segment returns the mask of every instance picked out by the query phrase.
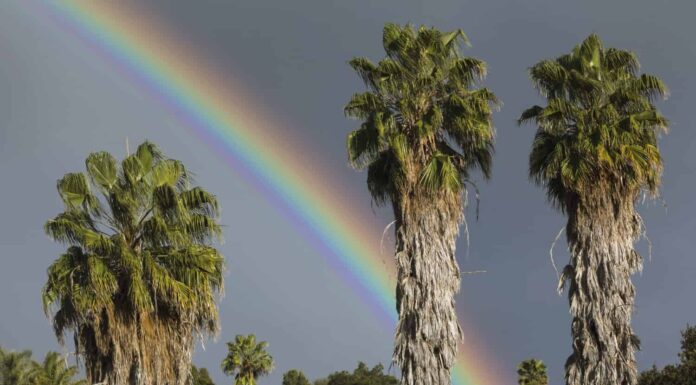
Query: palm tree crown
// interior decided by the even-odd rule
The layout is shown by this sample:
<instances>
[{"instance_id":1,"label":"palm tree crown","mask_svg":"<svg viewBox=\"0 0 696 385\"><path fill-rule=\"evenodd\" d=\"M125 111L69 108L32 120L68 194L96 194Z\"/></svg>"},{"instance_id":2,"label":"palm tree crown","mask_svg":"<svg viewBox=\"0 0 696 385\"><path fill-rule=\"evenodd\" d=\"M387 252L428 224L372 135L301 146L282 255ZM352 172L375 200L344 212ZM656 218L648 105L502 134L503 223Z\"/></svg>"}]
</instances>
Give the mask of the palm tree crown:
<instances>
[{"instance_id":1,"label":"palm tree crown","mask_svg":"<svg viewBox=\"0 0 696 385\"><path fill-rule=\"evenodd\" d=\"M538 126L530 158L530 175L538 183L546 186L549 199L563 211L578 198L594 190L612 191L616 194L634 194L642 188L655 195L659 186L662 164L657 144L657 134L667 128L667 121L653 104L654 98L667 96L667 89L661 80L649 74L638 75L639 62L633 53L613 48L605 49L599 37L593 33L570 53L553 60L545 60L530 68L531 78L540 92L547 100L547 106L532 106L521 115L519 122L534 121Z\"/></svg>"},{"instance_id":2,"label":"palm tree crown","mask_svg":"<svg viewBox=\"0 0 696 385\"><path fill-rule=\"evenodd\" d=\"M257 343L255 335L251 334L246 336L240 335L236 336L234 343L228 342L228 353L221 365L222 369L225 374L235 376L235 385L254 385L258 377L269 374L273 368L273 359L266 350L268 343L264 341Z\"/></svg>"},{"instance_id":3,"label":"palm tree crown","mask_svg":"<svg viewBox=\"0 0 696 385\"><path fill-rule=\"evenodd\" d=\"M517 368L518 380L518 385L548 385L547 369L543 361L535 359L529 359L520 363Z\"/></svg>"},{"instance_id":4,"label":"palm tree crown","mask_svg":"<svg viewBox=\"0 0 696 385\"><path fill-rule=\"evenodd\" d=\"M32 385L32 359L31 361L32 352L28 350L18 352L5 350L0 346L0 385Z\"/></svg>"},{"instance_id":5,"label":"palm tree crown","mask_svg":"<svg viewBox=\"0 0 696 385\"><path fill-rule=\"evenodd\" d=\"M87 173L67 173L56 185L66 210L45 224L46 233L53 239L68 245L68 249L48 268L48 279L42 294L45 311L52 316L55 332L62 343L66 330L74 330L77 352L85 356L89 382L101 382L106 375L112 383L123 383L133 377L129 374L134 367L141 382L159 378L156 382L173 384L188 379L193 333L215 333L218 323L215 295L223 289L223 258L209 243L220 236L220 227L216 220L218 212L217 198L199 187L191 187L189 174L181 162L166 158L154 144L146 142L119 164L106 152L92 153L86 160Z\"/></svg>"},{"instance_id":6,"label":"palm tree crown","mask_svg":"<svg viewBox=\"0 0 696 385\"><path fill-rule=\"evenodd\" d=\"M33 372L33 385L86 385L86 380L75 380L74 378L78 373L78 368L75 366L69 366L64 358L58 352L48 352L41 364L37 364L35 369Z\"/></svg>"},{"instance_id":7,"label":"palm tree crown","mask_svg":"<svg viewBox=\"0 0 696 385\"><path fill-rule=\"evenodd\" d=\"M462 30L443 33L433 28L421 27L416 30L412 27L387 24L384 29L383 44L387 57L375 65L366 58L354 58L349 63L367 85L368 92L355 94L345 107L346 115L364 122L349 135L347 144L350 163L357 168L368 168L368 187L377 204L399 201L401 194L417 189L425 193L452 192L458 195L462 190L471 168L479 168L487 178L490 174L494 135L491 118L491 104L499 103L494 94L485 88L474 88L475 83L487 75L484 61L459 55L459 45L468 41Z\"/></svg>"}]
</instances>

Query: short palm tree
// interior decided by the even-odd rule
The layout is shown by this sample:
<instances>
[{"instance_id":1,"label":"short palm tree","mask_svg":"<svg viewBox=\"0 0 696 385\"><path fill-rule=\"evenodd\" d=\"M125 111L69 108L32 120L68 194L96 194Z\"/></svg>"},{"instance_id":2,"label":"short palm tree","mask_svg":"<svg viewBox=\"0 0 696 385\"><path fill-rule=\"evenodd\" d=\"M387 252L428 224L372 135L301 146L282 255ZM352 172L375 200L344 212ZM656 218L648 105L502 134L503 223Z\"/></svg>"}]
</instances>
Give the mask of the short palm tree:
<instances>
[{"instance_id":1,"label":"short palm tree","mask_svg":"<svg viewBox=\"0 0 696 385\"><path fill-rule=\"evenodd\" d=\"M45 230L52 239L68 245L67 250L48 268L48 280L42 293L45 312L51 316L56 335L62 344L66 332L73 331L76 352L84 358L88 383L125 384L159 384L182 385L189 381L191 355L195 336L216 331L219 325L215 296L223 287L223 258L211 244L221 233L217 222L218 208L216 198L199 187L191 187L189 175L182 162L166 158L154 144L146 142L119 164L106 152L92 153L86 160L87 173L69 173L58 181L57 186L65 211L46 223Z\"/></svg>"},{"instance_id":2,"label":"short palm tree","mask_svg":"<svg viewBox=\"0 0 696 385\"><path fill-rule=\"evenodd\" d=\"M517 368L518 380L518 385L548 385L547 367L541 360L533 359L529 359L520 363Z\"/></svg>"},{"instance_id":3,"label":"short palm tree","mask_svg":"<svg viewBox=\"0 0 696 385\"><path fill-rule=\"evenodd\" d=\"M87 381L81 380L75 380L74 378L78 373L78 368L75 366L69 366L61 355L56 352L48 352L41 364L37 364L32 374L32 381L33 385L85 385Z\"/></svg>"},{"instance_id":4,"label":"short palm tree","mask_svg":"<svg viewBox=\"0 0 696 385\"><path fill-rule=\"evenodd\" d=\"M228 342L228 353L222 362L221 368L225 374L235 376L234 385L255 385L257 379L261 376L269 374L273 368L273 359L266 350L268 343L264 341L256 343L255 335L251 334L246 336L240 335L236 336L234 343Z\"/></svg>"},{"instance_id":5,"label":"short palm tree","mask_svg":"<svg viewBox=\"0 0 696 385\"><path fill-rule=\"evenodd\" d=\"M450 383L450 370L454 364L462 333L457 320L454 298L460 287L460 273L455 255L455 243L464 215L463 210L466 203L466 186L472 169L480 169L486 179L490 175L494 136L492 109L498 102L493 93L485 88L477 88L476 83L486 75L486 63L474 58L462 56L459 51L460 45L469 41L461 30L444 33L433 28L386 24L383 33L383 44L387 56L376 65L365 58L354 58L350 62L369 90L354 95L345 107L345 115L362 121L360 127L349 134L347 144L349 162L358 169L367 168L367 186L374 200L378 205L390 203L395 217L397 277L396 298L399 317L396 333L394 360L401 368L403 385L441 385Z\"/></svg>"},{"instance_id":6,"label":"short palm tree","mask_svg":"<svg viewBox=\"0 0 696 385\"><path fill-rule=\"evenodd\" d=\"M19 352L10 351L0 348L0 385L32 385L32 360L31 358L32 352L28 350Z\"/></svg>"},{"instance_id":7,"label":"short palm tree","mask_svg":"<svg viewBox=\"0 0 696 385\"><path fill-rule=\"evenodd\" d=\"M632 385L636 383L637 370L634 354L639 347L630 322L636 293L630 276L642 268L642 259L633 246L642 233L642 220L636 210L636 202L643 193L657 195L663 166L657 143L658 134L666 130L668 122L652 103L656 97L664 97L667 91L661 80L651 75L638 73L639 64L635 55L627 51L604 47L598 36L591 35L569 54L534 65L530 70L532 81L547 100L546 106L532 106L521 115L520 122L533 121L538 127L530 155L530 177L546 189L549 200L568 217L566 233L571 256L559 282L559 290L569 281L569 298L572 321L573 352L566 363L566 380L569 385Z\"/></svg>"}]
</instances>

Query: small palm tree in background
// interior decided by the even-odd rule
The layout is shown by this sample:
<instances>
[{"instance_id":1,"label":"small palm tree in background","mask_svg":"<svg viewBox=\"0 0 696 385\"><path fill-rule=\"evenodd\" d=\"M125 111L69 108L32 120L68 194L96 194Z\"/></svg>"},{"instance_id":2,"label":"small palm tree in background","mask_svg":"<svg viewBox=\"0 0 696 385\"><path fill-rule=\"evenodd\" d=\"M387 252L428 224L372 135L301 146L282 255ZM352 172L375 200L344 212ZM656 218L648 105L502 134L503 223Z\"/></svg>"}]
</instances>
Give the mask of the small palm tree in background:
<instances>
[{"instance_id":1,"label":"small palm tree in background","mask_svg":"<svg viewBox=\"0 0 696 385\"><path fill-rule=\"evenodd\" d=\"M87 384L85 380L75 380L74 378L78 373L78 368L75 366L69 366L64 358L58 352L48 352L45 357L42 363L36 364L36 365L32 373L32 385L85 385Z\"/></svg>"},{"instance_id":2,"label":"small palm tree in background","mask_svg":"<svg viewBox=\"0 0 696 385\"><path fill-rule=\"evenodd\" d=\"M240 335L236 336L234 343L228 342L228 353L222 362L221 368L225 374L235 376L234 385L255 385L257 379L261 376L269 374L273 368L274 363L272 358L266 350L268 343L263 341L257 343L255 335L251 334L246 336Z\"/></svg>"},{"instance_id":3,"label":"small palm tree in background","mask_svg":"<svg viewBox=\"0 0 696 385\"><path fill-rule=\"evenodd\" d=\"M210 243L221 235L217 221L218 209L216 198L199 187L191 187L189 175L182 162L166 158L154 144L146 142L119 164L112 155L105 152L92 153L86 160L87 173L69 173L58 181L57 186L65 211L46 223L45 230L51 238L69 247L48 269L48 280L42 293L45 312L52 317L55 332L61 344L67 331L73 331L76 352L84 358L88 382L113 385L136 384L158 384L181 385L189 383L191 356L195 335L215 333L219 327L215 297L223 288L223 258Z\"/></svg>"},{"instance_id":4,"label":"small palm tree in background","mask_svg":"<svg viewBox=\"0 0 696 385\"><path fill-rule=\"evenodd\" d=\"M32 352L28 350L17 352L5 350L0 347L0 385L32 385L33 362L31 358Z\"/></svg>"},{"instance_id":5,"label":"small palm tree in background","mask_svg":"<svg viewBox=\"0 0 696 385\"><path fill-rule=\"evenodd\" d=\"M547 367L541 360L533 359L528 359L520 363L517 368L518 380L518 385L548 385Z\"/></svg>"},{"instance_id":6,"label":"small palm tree in background","mask_svg":"<svg viewBox=\"0 0 696 385\"><path fill-rule=\"evenodd\" d=\"M635 290L630 276L642 268L642 259L633 246L643 231L642 220L634 207L641 194L657 195L663 166L656 137L667 128L667 121L652 103L656 97L664 97L667 91L661 80L651 75L638 75L638 60L632 52L611 48L605 49L598 36L591 35L569 53L553 60L544 60L530 68L531 79L547 101L547 106L532 106L521 115L520 122L533 121L538 125L530 157L530 175L539 184L545 187L549 200L567 216L566 233L571 257L560 278L559 291L568 280L573 352L566 362L566 380L569 385L632 385L636 383L637 369L634 353L639 347L630 322L634 304Z\"/></svg>"},{"instance_id":7,"label":"small palm tree in background","mask_svg":"<svg viewBox=\"0 0 696 385\"><path fill-rule=\"evenodd\" d=\"M350 164L359 169L367 168L367 186L374 200L379 205L390 203L395 216L397 277L396 300L399 317L393 359L401 367L402 383L409 385L442 385L450 383L450 370L454 364L462 333L457 320L454 298L460 287L460 273L455 254L455 243L464 215L463 210L466 203L466 186L472 169L480 169L486 179L490 175L494 136L492 124L492 107L499 102L487 88L475 88L476 83L486 75L486 64L480 60L460 55L459 47L468 40L461 30L444 33L433 28L402 26L387 23L383 32L383 44L387 57L375 65L366 58L354 58L349 63L368 87L367 92L355 94L345 107L345 115L362 121L362 125L348 136L347 146Z\"/></svg>"}]
</instances>

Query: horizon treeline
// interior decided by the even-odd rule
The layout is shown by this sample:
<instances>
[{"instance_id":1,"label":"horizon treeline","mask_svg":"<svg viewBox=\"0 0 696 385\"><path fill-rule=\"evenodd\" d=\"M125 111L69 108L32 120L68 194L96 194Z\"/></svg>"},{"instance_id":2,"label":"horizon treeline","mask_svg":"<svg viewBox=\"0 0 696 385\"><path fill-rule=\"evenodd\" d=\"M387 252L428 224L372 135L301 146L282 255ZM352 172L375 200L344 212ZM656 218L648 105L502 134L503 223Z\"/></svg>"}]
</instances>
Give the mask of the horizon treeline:
<instances>
[{"instance_id":1,"label":"horizon treeline","mask_svg":"<svg viewBox=\"0 0 696 385\"><path fill-rule=\"evenodd\" d=\"M0 346L0 385L87 385L87 381L78 378L78 368L67 364L67 356L49 350L42 362L35 361L30 350L17 351L7 350ZM638 385L696 385L696 326L687 325L681 332L680 350L677 363L659 368L655 365L641 373L638 380ZM343 370L310 381L302 370L292 369L285 372L282 379L282 385L397 385L400 379L392 375L384 373L384 365L378 364L371 368L363 362L358 362L358 366L351 372ZM533 358L521 362L517 367L518 385L547 385L557 383L549 380L546 366L543 361ZM191 385L215 385L207 368L191 365ZM261 360L247 367L258 367ZM253 385L258 377L254 377ZM242 385L236 381L234 385ZM264 344L262 350L268 345Z\"/></svg>"}]
</instances>

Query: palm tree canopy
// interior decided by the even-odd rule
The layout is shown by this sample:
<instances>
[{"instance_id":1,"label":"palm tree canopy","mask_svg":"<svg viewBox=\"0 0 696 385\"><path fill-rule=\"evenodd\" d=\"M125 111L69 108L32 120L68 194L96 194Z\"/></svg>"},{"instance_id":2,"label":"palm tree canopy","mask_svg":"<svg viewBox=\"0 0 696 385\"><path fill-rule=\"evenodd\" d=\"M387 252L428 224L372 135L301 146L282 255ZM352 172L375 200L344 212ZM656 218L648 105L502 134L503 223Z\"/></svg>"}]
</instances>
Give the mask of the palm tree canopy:
<instances>
[{"instance_id":1,"label":"palm tree canopy","mask_svg":"<svg viewBox=\"0 0 696 385\"><path fill-rule=\"evenodd\" d=\"M547 369L543 361L535 359L528 359L520 363L517 368L518 380L518 385L548 385Z\"/></svg>"},{"instance_id":2,"label":"palm tree canopy","mask_svg":"<svg viewBox=\"0 0 696 385\"><path fill-rule=\"evenodd\" d=\"M482 60L460 55L460 44L469 44L466 35L460 30L445 33L432 28L385 24L382 41L387 56L376 65L366 58L358 57L348 62L369 89L365 92L355 94L344 108L345 115L362 121L360 127L349 134L347 142L349 160L355 168L368 168L367 184L375 202L381 204L398 199L399 194L416 186L425 193L444 191L460 193L471 169L479 168L487 179L490 175L494 136L492 125L492 106L499 102L492 92L485 88L475 88L476 83L486 76L486 65Z\"/></svg>"},{"instance_id":3,"label":"palm tree canopy","mask_svg":"<svg viewBox=\"0 0 696 385\"><path fill-rule=\"evenodd\" d=\"M64 358L58 352L48 352L41 364L37 364L33 372L33 385L86 385L86 380L75 380L74 377L78 374L78 370L76 366L69 366Z\"/></svg>"},{"instance_id":4,"label":"palm tree canopy","mask_svg":"<svg viewBox=\"0 0 696 385\"><path fill-rule=\"evenodd\" d=\"M54 307L53 322L56 334L61 341L67 329L78 329L105 309L116 306L135 314L158 316L184 314L193 321L193 329L210 334L217 330L217 312L214 295L223 289L223 257L210 244L222 234L217 220L218 206L215 196L198 187L192 187L189 173L181 162L166 158L154 144L146 142L119 164L113 156L106 152L91 153L86 160L86 173L69 173L57 182L57 188L65 210L45 224L45 231L53 239L68 245L67 250L48 268L48 279L42 294L44 309L50 316Z\"/></svg>"},{"instance_id":5,"label":"palm tree canopy","mask_svg":"<svg viewBox=\"0 0 696 385\"><path fill-rule=\"evenodd\" d=\"M242 335L236 335L234 343L228 341L228 354L222 362L221 368L226 375L235 375L235 385L254 385L257 378L263 375L269 374L273 368L274 363L273 359L266 350L268 343L263 341L257 343L255 335L251 334L246 336Z\"/></svg>"},{"instance_id":6,"label":"palm tree canopy","mask_svg":"<svg viewBox=\"0 0 696 385\"><path fill-rule=\"evenodd\" d=\"M28 350L18 352L5 350L0 346L0 385L30 385L32 378L32 360L31 358L32 352Z\"/></svg>"},{"instance_id":7,"label":"palm tree canopy","mask_svg":"<svg viewBox=\"0 0 696 385\"><path fill-rule=\"evenodd\" d=\"M639 62L632 52L611 48L605 48L597 35L592 34L567 54L554 59L541 61L530 69L531 78L539 92L547 99L547 106L534 106L524 111L518 122L534 121L538 126L530 158L530 176L539 184L546 186L549 199L562 210L576 197L591 191L608 187L620 194L627 192L633 194L642 189L652 194L657 194L662 170L662 161L657 145L657 135L667 129L668 121L652 103L658 97L666 97L668 92L662 81L653 75L638 74Z\"/></svg>"}]
</instances>

